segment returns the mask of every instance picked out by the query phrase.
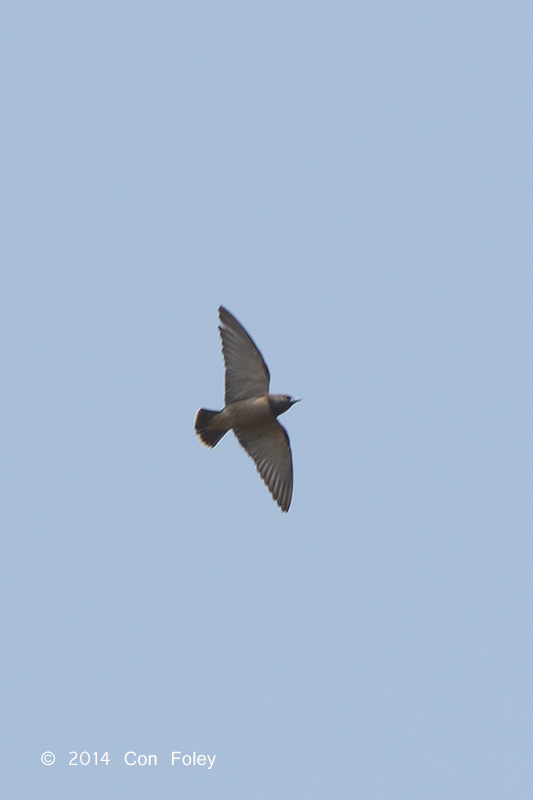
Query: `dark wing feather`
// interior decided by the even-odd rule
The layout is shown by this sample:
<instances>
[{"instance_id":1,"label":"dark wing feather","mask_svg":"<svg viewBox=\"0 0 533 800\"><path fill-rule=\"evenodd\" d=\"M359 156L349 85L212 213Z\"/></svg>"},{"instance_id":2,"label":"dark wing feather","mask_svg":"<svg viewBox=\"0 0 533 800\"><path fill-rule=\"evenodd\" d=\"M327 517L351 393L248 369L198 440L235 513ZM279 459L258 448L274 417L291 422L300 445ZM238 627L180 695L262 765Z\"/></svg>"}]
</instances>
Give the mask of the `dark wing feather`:
<instances>
[{"instance_id":1,"label":"dark wing feather","mask_svg":"<svg viewBox=\"0 0 533 800\"><path fill-rule=\"evenodd\" d=\"M225 404L260 396L268 392L270 377L268 368L259 350L245 329L228 310L220 305L219 314L221 324L219 328L222 341L222 348L225 365Z\"/></svg>"},{"instance_id":2,"label":"dark wing feather","mask_svg":"<svg viewBox=\"0 0 533 800\"><path fill-rule=\"evenodd\" d=\"M258 471L277 503L284 512L288 511L292 499L293 479L293 473L292 458L288 434L281 424L273 419L271 423L256 429L238 429L234 431L241 445L253 459Z\"/></svg>"}]
</instances>

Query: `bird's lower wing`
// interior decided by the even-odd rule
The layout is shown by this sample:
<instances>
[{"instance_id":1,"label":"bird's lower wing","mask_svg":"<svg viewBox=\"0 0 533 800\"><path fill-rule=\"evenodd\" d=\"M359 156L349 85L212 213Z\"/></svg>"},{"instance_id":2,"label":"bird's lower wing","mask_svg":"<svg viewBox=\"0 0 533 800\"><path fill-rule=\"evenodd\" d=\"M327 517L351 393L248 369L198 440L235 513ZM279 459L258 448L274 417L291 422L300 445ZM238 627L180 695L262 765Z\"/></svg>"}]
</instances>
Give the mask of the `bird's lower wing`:
<instances>
[{"instance_id":1,"label":"bird's lower wing","mask_svg":"<svg viewBox=\"0 0 533 800\"><path fill-rule=\"evenodd\" d=\"M253 459L258 471L275 500L284 512L288 511L292 499L293 475L292 458L288 434L281 424L273 419L272 423L257 429L234 429L234 432L242 446Z\"/></svg>"}]
</instances>

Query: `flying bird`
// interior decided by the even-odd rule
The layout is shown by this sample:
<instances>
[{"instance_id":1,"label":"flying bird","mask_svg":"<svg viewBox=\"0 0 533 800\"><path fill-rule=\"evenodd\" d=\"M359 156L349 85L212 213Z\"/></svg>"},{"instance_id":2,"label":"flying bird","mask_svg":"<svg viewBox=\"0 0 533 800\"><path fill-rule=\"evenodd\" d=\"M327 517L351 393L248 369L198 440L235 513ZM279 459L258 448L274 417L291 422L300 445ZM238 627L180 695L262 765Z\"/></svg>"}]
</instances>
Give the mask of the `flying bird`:
<instances>
[{"instance_id":1,"label":"flying bird","mask_svg":"<svg viewBox=\"0 0 533 800\"><path fill-rule=\"evenodd\" d=\"M288 434L282 425L277 421L277 417L299 400L285 394L269 394L270 373L261 353L248 333L235 317L225 307L219 306L220 331L225 368L225 407L220 411L199 408L195 418L195 430L202 443L211 448L215 446L228 430L232 429L241 445L254 461L260 475L283 512L287 512L291 503L293 486L293 474L292 457Z\"/></svg>"}]
</instances>

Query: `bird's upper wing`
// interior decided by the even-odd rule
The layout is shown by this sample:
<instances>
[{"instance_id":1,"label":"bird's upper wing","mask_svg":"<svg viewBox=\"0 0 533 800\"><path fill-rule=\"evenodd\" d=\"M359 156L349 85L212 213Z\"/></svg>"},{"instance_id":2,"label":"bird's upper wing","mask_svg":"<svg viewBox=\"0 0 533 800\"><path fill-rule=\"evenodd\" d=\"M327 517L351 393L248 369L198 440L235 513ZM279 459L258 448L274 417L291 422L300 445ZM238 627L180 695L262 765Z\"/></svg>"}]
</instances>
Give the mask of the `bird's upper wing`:
<instances>
[{"instance_id":1,"label":"bird's upper wing","mask_svg":"<svg viewBox=\"0 0 533 800\"><path fill-rule=\"evenodd\" d=\"M293 475L292 458L288 434L282 425L273 418L272 422L258 428L234 429L234 433L243 447L255 462L258 471L277 503L284 512L288 511L292 499Z\"/></svg>"},{"instance_id":2,"label":"bird's upper wing","mask_svg":"<svg viewBox=\"0 0 533 800\"><path fill-rule=\"evenodd\" d=\"M247 332L234 316L225 307L219 306L219 316L221 324L219 328L222 341L222 348L225 364L225 404L262 395L268 392L270 377L268 368L259 350Z\"/></svg>"}]
</instances>

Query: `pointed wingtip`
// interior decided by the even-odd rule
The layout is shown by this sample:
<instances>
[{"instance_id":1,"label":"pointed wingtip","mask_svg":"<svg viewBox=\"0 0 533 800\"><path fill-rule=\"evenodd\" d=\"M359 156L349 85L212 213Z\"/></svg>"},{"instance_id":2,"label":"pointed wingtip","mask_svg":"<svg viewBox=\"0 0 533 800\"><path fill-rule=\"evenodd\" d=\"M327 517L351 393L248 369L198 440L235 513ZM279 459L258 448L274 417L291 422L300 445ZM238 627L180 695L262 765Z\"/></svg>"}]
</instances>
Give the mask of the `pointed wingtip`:
<instances>
[{"instance_id":1,"label":"pointed wingtip","mask_svg":"<svg viewBox=\"0 0 533 800\"><path fill-rule=\"evenodd\" d=\"M218 309L218 313L219 319L222 325L227 326L231 321L235 319L231 312L224 306L220 305Z\"/></svg>"}]
</instances>

